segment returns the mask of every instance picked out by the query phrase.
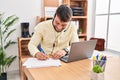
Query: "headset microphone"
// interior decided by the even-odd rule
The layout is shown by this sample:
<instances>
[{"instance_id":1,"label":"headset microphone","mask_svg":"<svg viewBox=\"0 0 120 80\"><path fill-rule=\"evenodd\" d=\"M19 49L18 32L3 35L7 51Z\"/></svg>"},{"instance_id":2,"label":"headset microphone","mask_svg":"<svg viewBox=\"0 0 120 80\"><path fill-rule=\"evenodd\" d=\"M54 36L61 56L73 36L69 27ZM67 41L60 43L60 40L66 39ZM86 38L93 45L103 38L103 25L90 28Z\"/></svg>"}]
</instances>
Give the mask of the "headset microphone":
<instances>
[{"instance_id":1,"label":"headset microphone","mask_svg":"<svg viewBox=\"0 0 120 80\"><path fill-rule=\"evenodd\" d=\"M69 28L71 23L72 22L70 22L67 28L67 29L64 30L65 33Z\"/></svg>"},{"instance_id":2,"label":"headset microphone","mask_svg":"<svg viewBox=\"0 0 120 80\"><path fill-rule=\"evenodd\" d=\"M66 30L63 31L66 32Z\"/></svg>"}]
</instances>

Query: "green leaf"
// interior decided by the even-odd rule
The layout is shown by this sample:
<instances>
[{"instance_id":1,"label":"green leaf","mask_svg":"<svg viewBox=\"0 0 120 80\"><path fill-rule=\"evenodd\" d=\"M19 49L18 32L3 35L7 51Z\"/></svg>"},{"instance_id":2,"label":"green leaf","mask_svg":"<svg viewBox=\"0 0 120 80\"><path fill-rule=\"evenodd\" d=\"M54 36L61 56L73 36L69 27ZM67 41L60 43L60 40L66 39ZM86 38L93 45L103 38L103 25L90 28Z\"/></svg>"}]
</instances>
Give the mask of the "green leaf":
<instances>
[{"instance_id":1,"label":"green leaf","mask_svg":"<svg viewBox=\"0 0 120 80\"><path fill-rule=\"evenodd\" d=\"M9 37L11 33L12 33L17 29L13 29L9 32L8 33L6 37L5 36L4 43L8 37Z\"/></svg>"},{"instance_id":2,"label":"green leaf","mask_svg":"<svg viewBox=\"0 0 120 80\"><path fill-rule=\"evenodd\" d=\"M12 15L8 17L3 21L4 26L5 25L16 15Z\"/></svg>"},{"instance_id":3,"label":"green leaf","mask_svg":"<svg viewBox=\"0 0 120 80\"><path fill-rule=\"evenodd\" d=\"M16 59L17 56L12 56L8 57L8 60L6 61L6 65L8 65L8 68L10 66L12 62Z\"/></svg>"},{"instance_id":4,"label":"green leaf","mask_svg":"<svg viewBox=\"0 0 120 80\"><path fill-rule=\"evenodd\" d=\"M18 17L15 17L15 18L5 24L6 27L12 26L18 19Z\"/></svg>"},{"instance_id":5,"label":"green leaf","mask_svg":"<svg viewBox=\"0 0 120 80\"><path fill-rule=\"evenodd\" d=\"M6 49L7 48L12 44L16 44L16 42L14 41L9 40L4 47Z\"/></svg>"},{"instance_id":6,"label":"green leaf","mask_svg":"<svg viewBox=\"0 0 120 80\"><path fill-rule=\"evenodd\" d=\"M93 72L100 73L104 72L103 71L102 67L99 65L94 65L93 68Z\"/></svg>"},{"instance_id":7,"label":"green leaf","mask_svg":"<svg viewBox=\"0 0 120 80\"><path fill-rule=\"evenodd\" d=\"M7 54L3 53L5 52L0 50L0 65L1 65L5 64L3 63L4 61L4 59L6 55Z\"/></svg>"},{"instance_id":8,"label":"green leaf","mask_svg":"<svg viewBox=\"0 0 120 80\"><path fill-rule=\"evenodd\" d=\"M20 18L16 17L15 18L5 24L5 31L4 29L3 34L6 32L7 32L8 28L14 24L14 23Z\"/></svg>"}]
</instances>

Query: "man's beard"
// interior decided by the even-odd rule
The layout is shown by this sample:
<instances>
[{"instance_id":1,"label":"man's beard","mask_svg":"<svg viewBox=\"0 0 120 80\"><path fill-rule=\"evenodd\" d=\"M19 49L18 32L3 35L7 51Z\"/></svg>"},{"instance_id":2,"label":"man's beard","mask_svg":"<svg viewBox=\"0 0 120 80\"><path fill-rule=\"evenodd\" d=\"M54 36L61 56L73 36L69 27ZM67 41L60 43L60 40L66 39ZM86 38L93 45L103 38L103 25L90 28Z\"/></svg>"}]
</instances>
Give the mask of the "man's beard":
<instances>
[{"instance_id":1,"label":"man's beard","mask_svg":"<svg viewBox=\"0 0 120 80\"><path fill-rule=\"evenodd\" d=\"M62 31L57 31L56 28L57 27L53 24L54 20L53 18L52 24L56 32L60 32Z\"/></svg>"}]
</instances>

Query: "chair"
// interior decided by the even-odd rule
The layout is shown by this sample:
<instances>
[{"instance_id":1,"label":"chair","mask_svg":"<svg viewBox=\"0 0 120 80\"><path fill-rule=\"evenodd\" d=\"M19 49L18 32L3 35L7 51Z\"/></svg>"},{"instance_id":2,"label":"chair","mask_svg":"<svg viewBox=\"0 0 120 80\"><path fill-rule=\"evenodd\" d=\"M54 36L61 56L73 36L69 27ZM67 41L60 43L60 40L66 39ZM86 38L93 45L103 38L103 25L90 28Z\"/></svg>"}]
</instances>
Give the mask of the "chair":
<instances>
[{"instance_id":1,"label":"chair","mask_svg":"<svg viewBox=\"0 0 120 80\"><path fill-rule=\"evenodd\" d=\"M22 59L25 58L31 57L30 53L28 49L28 44L30 40L30 38L20 38L19 36L18 41L18 46L19 60L19 68L20 76L21 80L25 78L21 75L25 74L23 72L22 63Z\"/></svg>"}]
</instances>

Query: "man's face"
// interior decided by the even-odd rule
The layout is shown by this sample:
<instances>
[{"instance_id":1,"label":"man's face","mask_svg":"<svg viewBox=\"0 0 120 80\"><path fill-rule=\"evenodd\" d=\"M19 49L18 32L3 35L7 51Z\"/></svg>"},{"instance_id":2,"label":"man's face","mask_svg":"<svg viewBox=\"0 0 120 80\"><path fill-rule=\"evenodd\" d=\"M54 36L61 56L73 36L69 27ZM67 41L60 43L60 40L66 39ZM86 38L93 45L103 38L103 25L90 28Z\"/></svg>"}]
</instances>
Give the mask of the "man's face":
<instances>
[{"instance_id":1,"label":"man's face","mask_svg":"<svg viewBox=\"0 0 120 80\"><path fill-rule=\"evenodd\" d=\"M54 19L53 24L54 27L57 32L60 32L66 28L69 22L65 22L61 21L59 17L56 15Z\"/></svg>"}]
</instances>

